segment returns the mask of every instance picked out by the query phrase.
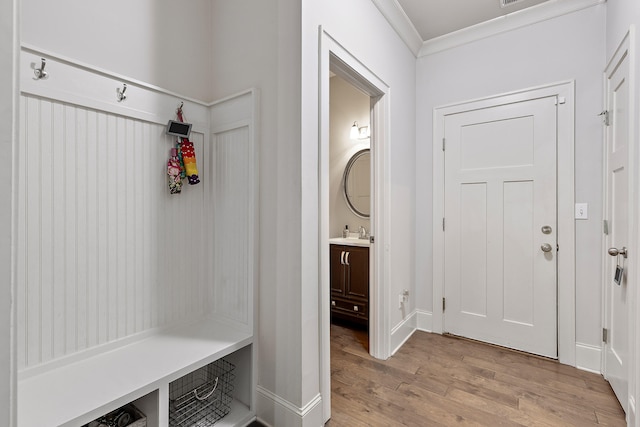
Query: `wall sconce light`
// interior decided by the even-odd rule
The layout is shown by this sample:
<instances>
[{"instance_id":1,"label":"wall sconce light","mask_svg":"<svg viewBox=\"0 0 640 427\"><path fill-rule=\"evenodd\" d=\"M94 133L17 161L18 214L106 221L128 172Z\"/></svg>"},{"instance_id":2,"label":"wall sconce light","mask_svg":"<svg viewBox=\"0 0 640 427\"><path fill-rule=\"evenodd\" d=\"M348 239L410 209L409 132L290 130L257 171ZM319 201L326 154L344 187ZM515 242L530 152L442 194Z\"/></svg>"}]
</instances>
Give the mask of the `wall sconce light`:
<instances>
[{"instance_id":1,"label":"wall sconce light","mask_svg":"<svg viewBox=\"0 0 640 427\"><path fill-rule=\"evenodd\" d=\"M355 140L362 139L366 139L370 137L369 130L369 126L367 126L359 127L357 121L354 121L354 123L350 131L350 139Z\"/></svg>"}]
</instances>

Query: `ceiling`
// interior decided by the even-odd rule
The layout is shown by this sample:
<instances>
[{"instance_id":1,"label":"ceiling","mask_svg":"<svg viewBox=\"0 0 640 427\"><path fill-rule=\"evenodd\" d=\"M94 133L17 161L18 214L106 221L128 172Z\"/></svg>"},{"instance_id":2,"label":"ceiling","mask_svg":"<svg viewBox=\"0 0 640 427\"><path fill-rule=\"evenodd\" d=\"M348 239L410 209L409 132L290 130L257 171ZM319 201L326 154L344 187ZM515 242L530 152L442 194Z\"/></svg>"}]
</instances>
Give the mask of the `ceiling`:
<instances>
[{"instance_id":1,"label":"ceiling","mask_svg":"<svg viewBox=\"0 0 640 427\"><path fill-rule=\"evenodd\" d=\"M397 0L419 34L423 41L425 41L465 28L509 14L514 12L552 0L521 0L504 7L500 7L500 0Z\"/></svg>"}]
</instances>

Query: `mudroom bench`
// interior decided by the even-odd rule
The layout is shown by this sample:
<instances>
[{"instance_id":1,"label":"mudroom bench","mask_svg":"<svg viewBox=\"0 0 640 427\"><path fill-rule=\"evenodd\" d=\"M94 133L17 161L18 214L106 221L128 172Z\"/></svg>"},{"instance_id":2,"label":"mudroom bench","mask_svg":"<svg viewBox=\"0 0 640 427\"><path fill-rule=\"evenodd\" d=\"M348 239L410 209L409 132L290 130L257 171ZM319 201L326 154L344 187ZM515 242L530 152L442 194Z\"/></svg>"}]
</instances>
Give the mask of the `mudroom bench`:
<instances>
[{"instance_id":1,"label":"mudroom bench","mask_svg":"<svg viewBox=\"0 0 640 427\"><path fill-rule=\"evenodd\" d=\"M254 341L251 334L235 330L227 324L209 319L169 329L130 344L49 369L42 367L22 375L18 383L18 424L23 427L63 426L68 427L79 427L109 412L129 403L134 403L147 417L149 427L168 427L169 397L169 383L195 370L223 357L232 361L236 367L235 391L230 413L218 422L215 426L234 426L248 424L256 416L249 410L251 376L252 364L251 347Z\"/></svg>"}]
</instances>

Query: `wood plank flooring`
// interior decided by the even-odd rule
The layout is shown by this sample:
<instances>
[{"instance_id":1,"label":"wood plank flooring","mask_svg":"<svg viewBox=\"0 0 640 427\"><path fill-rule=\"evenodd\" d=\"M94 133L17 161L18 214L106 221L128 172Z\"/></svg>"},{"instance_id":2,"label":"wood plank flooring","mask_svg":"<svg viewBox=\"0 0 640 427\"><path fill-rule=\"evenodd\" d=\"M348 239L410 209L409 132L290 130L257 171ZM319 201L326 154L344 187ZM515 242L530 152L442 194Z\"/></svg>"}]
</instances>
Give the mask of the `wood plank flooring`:
<instances>
[{"instance_id":1,"label":"wood plank flooring","mask_svg":"<svg viewBox=\"0 0 640 427\"><path fill-rule=\"evenodd\" d=\"M368 355L368 338L366 332L337 325L331 325L331 362L332 418L326 425L330 427L350 426L440 426L463 425L488 426L581 426L596 425L625 426L625 415L607 382L599 375L586 372L546 359L468 340L417 331L393 357L386 361L377 360Z\"/></svg>"}]
</instances>

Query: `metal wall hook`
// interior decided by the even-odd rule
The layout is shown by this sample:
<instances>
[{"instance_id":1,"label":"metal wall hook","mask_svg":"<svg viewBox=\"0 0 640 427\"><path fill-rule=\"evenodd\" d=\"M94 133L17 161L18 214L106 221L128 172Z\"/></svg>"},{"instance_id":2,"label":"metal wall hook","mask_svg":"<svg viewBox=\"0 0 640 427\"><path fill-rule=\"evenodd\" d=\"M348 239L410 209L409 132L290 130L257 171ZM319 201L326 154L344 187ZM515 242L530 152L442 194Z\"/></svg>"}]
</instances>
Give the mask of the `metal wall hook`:
<instances>
[{"instance_id":1,"label":"metal wall hook","mask_svg":"<svg viewBox=\"0 0 640 427\"><path fill-rule=\"evenodd\" d=\"M38 68L34 68L34 73L36 80L45 79L48 77L48 73L45 70L46 63L46 59L45 58L41 58L41 65L39 69Z\"/></svg>"},{"instance_id":2,"label":"metal wall hook","mask_svg":"<svg viewBox=\"0 0 640 427\"><path fill-rule=\"evenodd\" d=\"M180 113L181 113L184 105L184 102L182 101L177 109L177 112Z\"/></svg>"},{"instance_id":3,"label":"metal wall hook","mask_svg":"<svg viewBox=\"0 0 640 427\"><path fill-rule=\"evenodd\" d=\"M121 102L125 100L127 96L126 95L125 93L127 89L127 85L125 82L122 89L118 88L116 88L117 94L117 98L118 102Z\"/></svg>"}]
</instances>

